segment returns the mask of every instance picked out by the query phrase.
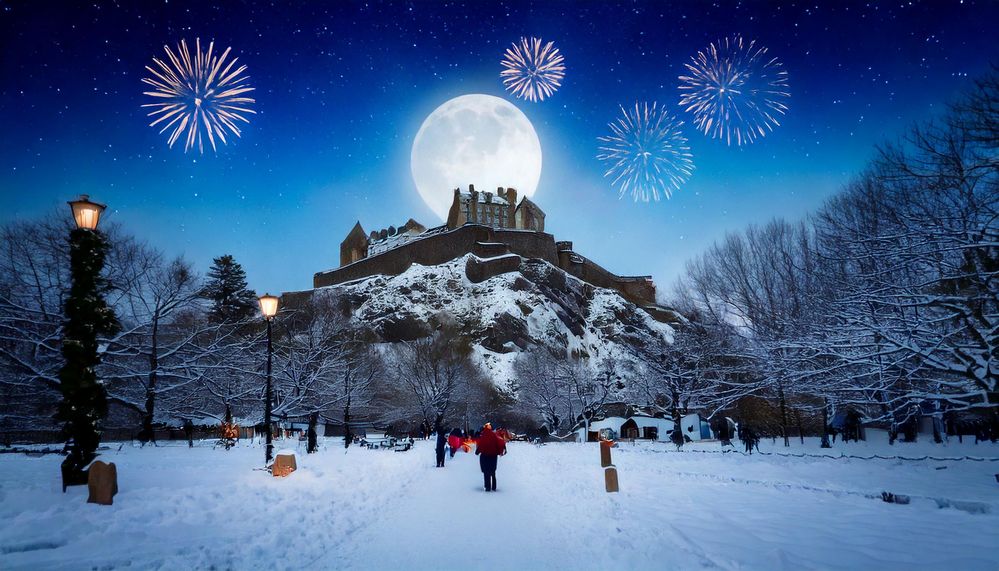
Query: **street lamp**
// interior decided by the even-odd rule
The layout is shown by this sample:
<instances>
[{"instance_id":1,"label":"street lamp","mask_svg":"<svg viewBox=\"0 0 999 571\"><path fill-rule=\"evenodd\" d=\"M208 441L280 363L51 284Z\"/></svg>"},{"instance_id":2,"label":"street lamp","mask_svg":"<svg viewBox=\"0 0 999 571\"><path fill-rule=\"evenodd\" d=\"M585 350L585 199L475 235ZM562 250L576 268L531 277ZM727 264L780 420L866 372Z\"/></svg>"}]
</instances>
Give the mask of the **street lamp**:
<instances>
[{"instance_id":1,"label":"street lamp","mask_svg":"<svg viewBox=\"0 0 999 571\"><path fill-rule=\"evenodd\" d=\"M265 409L264 417L266 440L265 465L271 463L273 451L271 418L272 414L272 352L271 329L271 321L277 313L279 298L268 294L259 297L260 308L266 322L267 340L267 357L266 374Z\"/></svg>"},{"instance_id":2,"label":"street lamp","mask_svg":"<svg viewBox=\"0 0 999 571\"><path fill-rule=\"evenodd\" d=\"M107 206L90 201L88 195L84 194L77 200L68 202L72 210L74 220L79 229L92 231L96 230L101 215Z\"/></svg>"},{"instance_id":3,"label":"street lamp","mask_svg":"<svg viewBox=\"0 0 999 571\"><path fill-rule=\"evenodd\" d=\"M68 453L62 465L63 486L87 484L86 466L94 459L100 440L102 423L107 413L106 391L97 377L96 370L101 360L98 350L99 338L113 334L118 328L118 322L112 308L108 307L103 295L110 285L102 274L108 247L106 239L96 228L105 206L91 201L85 194L69 204L77 227L70 232L69 241L71 287L64 304L65 321L62 329L61 353L64 361L59 373L61 396L57 418L64 423Z\"/></svg>"}]
</instances>

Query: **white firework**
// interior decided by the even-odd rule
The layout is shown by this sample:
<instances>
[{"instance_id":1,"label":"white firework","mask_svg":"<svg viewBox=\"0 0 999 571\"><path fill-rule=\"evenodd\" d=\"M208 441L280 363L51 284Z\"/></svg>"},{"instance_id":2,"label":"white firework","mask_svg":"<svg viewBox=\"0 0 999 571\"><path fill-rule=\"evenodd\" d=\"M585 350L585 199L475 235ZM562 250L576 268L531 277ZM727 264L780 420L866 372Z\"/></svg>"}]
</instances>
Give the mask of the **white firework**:
<instances>
[{"instance_id":1,"label":"white firework","mask_svg":"<svg viewBox=\"0 0 999 571\"><path fill-rule=\"evenodd\" d=\"M506 51L501 64L504 68L500 75L507 90L519 98L534 102L541 101L550 96L560 87L565 74L564 58L551 41L544 45L540 38L521 38L520 42L512 44Z\"/></svg>"},{"instance_id":2,"label":"white firework","mask_svg":"<svg viewBox=\"0 0 999 571\"><path fill-rule=\"evenodd\" d=\"M633 108L620 108L622 115L609 124L611 135L597 138L602 142L597 158L608 164L605 175L619 191L619 199L629 192L635 201L659 201L661 196L668 198L688 180L695 169L687 140L681 132L682 122L668 112L663 105L636 102Z\"/></svg>"},{"instance_id":3,"label":"white firework","mask_svg":"<svg viewBox=\"0 0 999 571\"><path fill-rule=\"evenodd\" d=\"M691 59L692 63L684 64L690 75L679 75L681 96L679 105L694 115L693 123L698 130L713 138L725 140L727 144L749 144L771 132L780 124L779 117L787 112L790 95L788 88L788 74L779 58L769 56L767 48L758 45L755 40L747 42L739 34L710 45Z\"/></svg>"},{"instance_id":4,"label":"white firework","mask_svg":"<svg viewBox=\"0 0 999 571\"><path fill-rule=\"evenodd\" d=\"M221 55L214 53L214 42L210 42L207 51L200 50L200 39L196 39L194 54L189 51L185 39L179 42L176 55L169 47L163 46L169 61L153 58L156 68L145 66L153 78L143 78L142 82L153 87L155 91L147 91L143 94L155 98L157 102L141 105L153 109L147 116L155 118L149 125L155 127L161 125L160 134L169 131L168 144L171 148L183 136L185 153L196 145L200 153L204 151L204 138L216 151L216 139L227 145L227 133L240 137L241 133L238 123L250 123L244 114L256 114L249 106L256 101L245 95L255 89L248 84L248 76L244 75L247 65L236 66L238 57L227 61L231 48L226 48Z\"/></svg>"}]
</instances>

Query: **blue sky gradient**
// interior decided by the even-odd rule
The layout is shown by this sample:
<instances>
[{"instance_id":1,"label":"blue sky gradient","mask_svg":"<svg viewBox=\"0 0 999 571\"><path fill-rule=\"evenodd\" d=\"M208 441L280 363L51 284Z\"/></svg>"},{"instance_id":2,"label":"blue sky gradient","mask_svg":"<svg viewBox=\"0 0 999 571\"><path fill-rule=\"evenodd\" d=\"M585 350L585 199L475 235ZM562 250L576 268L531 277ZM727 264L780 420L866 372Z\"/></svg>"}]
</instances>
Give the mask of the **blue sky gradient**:
<instances>
[{"instance_id":1,"label":"blue sky gradient","mask_svg":"<svg viewBox=\"0 0 999 571\"><path fill-rule=\"evenodd\" d=\"M438 223L417 193L409 171L410 146L422 120L445 100L467 93L487 93L513 101L535 125L545 160L535 201L547 211L548 231L574 242L578 251L619 274L653 274L661 290L668 290L686 260L728 232L778 216L797 218L816 208L864 166L877 144L932 116L998 59L999 2L941 1L909 3L643 2L299 3L103 2L85 4L0 1L0 189L5 205L0 220L27 219L64 207L65 201L84 191L110 205L114 221L171 254L183 254L205 272L212 257L230 252L246 267L253 289L273 291L307 289L314 272L338 265L340 241L357 219L369 230L415 218L429 226ZM729 147L687 128L696 167L692 180L669 200L646 204L618 198L595 158L598 141L620 106L648 100L675 105L682 64L710 42L735 33L758 40L783 61L790 75L790 111L779 130L751 146ZM249 68L258 113L236 143L203 155L167 147L165 136L148 127L142 103L144 69L165 45L197 37L230 47ZM554 40L566 58L565 84L553 97L537 104L521 101L505 93L499 77L501 52L522 35Z\"/></svg>"}]
</instances>

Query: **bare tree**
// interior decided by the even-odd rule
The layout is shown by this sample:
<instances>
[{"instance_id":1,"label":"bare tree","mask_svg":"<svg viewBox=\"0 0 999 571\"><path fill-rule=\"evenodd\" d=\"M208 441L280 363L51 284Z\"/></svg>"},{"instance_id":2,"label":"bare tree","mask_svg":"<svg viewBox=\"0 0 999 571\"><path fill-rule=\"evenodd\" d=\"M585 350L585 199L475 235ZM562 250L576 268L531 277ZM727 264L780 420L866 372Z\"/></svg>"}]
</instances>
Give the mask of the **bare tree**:
<instances>
[{"instance_id":1,"label":"bare tree","mask_svg":"<svg viewBox=\"0 0 999 571\"><path fill-rule=\"evenodd\" d=\"M68 287L68 242L69 226L60 218L51 216L35 222L12 222L0 230L0 337L0 428L6 430L44 427L55 428L51 418L60 397L58 371L62 363L60 348L64 297Z\"/></svg>"},{"instance_id":2,"label":"bare tree","mask_svg":"<svg viewBox=\"0 0 999 571\"><path fill-rule=\"evenodd\" d=\"M425 431L440 430L444 421L453 410L456 403L467 398L473 385L477 379L478 373L470 357L471 347L468 340L463 338L453 326L445 325L431 336L411 341L398 343L390 351L389 361L393 369L397 385L404 388L406 397L403 401L410 413L421 419Z\"/></svg>"},{"instance_id":3,"label":"bare tree","mask_svg":"<svg viewBox=\"0 0 999 571\"><path fill-rule=\"evenodd\" d=\"M352 439L352 423L357 416L368 412L374 395L373 384L381 371L380 360L350 321L349 307L341 299L331 296L315 296L305 303L291 311L281 321L283 334L277 344L278 368L276 413L287 416L308 417L315 423L321 416L332 422L342 423L345 429L345 447L349 446Z\"/></svg>"},{"instance_id":4,"label":"bare tree","mask_svg":"<svg viewBox=\"0 0 999 571\"><path fill-rule=\"evenodd\" d=\"M515 365L515 373L517 380L517 393L535 411L550 433L558 435L565 421L571 420L569 384L564 374L564 351L545 345L538 345L519 355Z\"/></svg>"},{"instance_id":5,"label":"bare tree","mask_svg":"<svg viewBox=\"0 0 999 571\"><path fill-rule=\"evenodd\" d=\"M200 355L196 341L202 329L184 312L196 312L200 280L190 264L179 258L167 262L162 253L142 243L126 240L119 242L111 255L117 294L113 304L123 326L121 332L109 340L105 358L109 391L123 400L132 400L143 411L139 438L143 443L155 440L153 425L156 419L157 405L162 396L179 390L195 381L199 376L197 362Z\"/></svg>"}]
</instances>

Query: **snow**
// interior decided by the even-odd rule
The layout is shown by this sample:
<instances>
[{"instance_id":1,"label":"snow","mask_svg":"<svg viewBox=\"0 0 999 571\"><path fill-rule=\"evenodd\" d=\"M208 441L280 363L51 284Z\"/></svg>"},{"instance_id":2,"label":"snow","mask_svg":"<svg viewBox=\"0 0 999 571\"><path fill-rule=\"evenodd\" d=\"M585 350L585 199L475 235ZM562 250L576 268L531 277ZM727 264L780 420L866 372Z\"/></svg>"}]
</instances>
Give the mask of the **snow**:
<instances>
[{"instance_id":1,"label":"snow","mask_svg":"<svg viewBox=\"0 0 999 571\"><path fill-rule=\"evenodd\" d=\"M290 440L278 444L298 451L298 471L279 480L262 471L263 448L244 441L228 452L201 441L193 450L169 441L159 448L112 445L102 459L117 463L120 491L110 508L85 503L86 490L79 487L60 493L58 455L0 454L0 569L140 568L145 569L231 568L370 569L662 569L667 568L778 569L995 569L999 564L999 502L994 461L872 460L790 456L803 453L998 458L999 445L905 443L890 447L875 432L873 442L841 444L823 451L814 438L788 449L765 440L760 449L781 455L722 453L717 442L690 443L680 453L667 443L620 443L612 452L620 477L621 493L605 494L597 444L513 444L499 462L497 493L485 493L475 457L461 452L442 469L434 468L433 441L418 441L414 451L342 450L339 439L326 439L319 454L307 455ZM909 505L887 504L878 499L882 490L912 496Z\"/></svg>"},{"instance_id":2,"label":"snow","mask_svg":"<svg viewBox=\"0 0 999 571\"><path fill-rule=\"evenodd\" d=\"M497 275L479 283L469 281L464 270L468 260L477 257L470 253L447 262L434 266L411 265L405 272L395 276L379 275L321 288L316 291L365 298L364 302L354 313L354 321L374 326L384 319L397 319L404 311L422 322L430 322L436 314L444 310L460 323L479 323L486 326L505 313L524 320L528 336L535 341L554 344L556 339L565 339L568 343L567 351L593 356L589 365L597 367L601 356L615 362L633 361L632 351L621 341L632 326L621 323L620 315L632 315L643 328L672 340L674 331L669 325L659 322L626 300L615 290L596 287L584 317L583 336L576 336L558 317L559 306L535 287L524 291L514 286L517 279L525 277L518 271ZM497 353L476 345L473 356L476 363L498 387L507 388L515 377L513 367L517 352ZM564 273L566 280L581 290L583 282L546 262L548 271ZM524 307L530 308L531 313L525 316ZM511 253L499 257L517 257Z\"/></svg>"}]
</instances>

